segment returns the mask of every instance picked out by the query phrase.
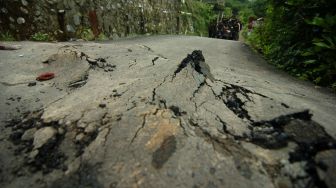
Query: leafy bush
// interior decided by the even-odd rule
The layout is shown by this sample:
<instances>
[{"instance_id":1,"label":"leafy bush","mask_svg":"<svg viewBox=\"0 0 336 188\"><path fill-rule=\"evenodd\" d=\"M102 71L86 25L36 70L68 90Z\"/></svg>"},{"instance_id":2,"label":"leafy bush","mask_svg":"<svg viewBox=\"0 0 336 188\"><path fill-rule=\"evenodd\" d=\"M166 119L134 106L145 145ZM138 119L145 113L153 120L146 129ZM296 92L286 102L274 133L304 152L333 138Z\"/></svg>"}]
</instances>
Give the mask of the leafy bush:
<instances>
[{"instance_id":1,"label":"leafy bush","mask_svg":"<svg viewBox=\"0 0 336 188\"><path fill-rule=\"evenodd\" d=\"M336 2L332 0L271 0L268 4L264 4L266 12L265 22L259 27L255 29L248 39L252 44L256 48L268 58L270 62L292 74L304 80L310 80L319 85L333 87L336 91L336 17L334 9Z\"/></svg>"},{"instance_id":2,"label":"leafy bush","mask_svg":"<svg viewBox=\"0 0 336 188\"><path fill-rule=\"evenodd\" d=\"M40 32L36 32L38 33L33 34L31 37L32 40L37 41L50 41L50 39L49 34Z\"/></svg>"},{"instance_id":3,"label":"leafy bush","mask_svg":"<svg viewBox=\"0 0 336 188\"><path fill-rule=\"evenodd\" d=\"M110 40L109 39L103 32L99 34L97 38L97 40L102 41Z\"/></svg>"},{"instance_id":4,"label":"leafy bush","mask_svg":"<svg viewBox=\"0 0 336 188\"><path fill-rule=\"evenodd\" d=\"M229 7L225 7L224 12L224 17L229 18L231 18L233 15L233 10Z\"/></svg>"},{"instance_id":5,"label":"leafy bush","mask_svg":"<svg viewBox=\"0 0 336 188\"><path fill-rule=\"evenodd\" d=\"M192 20L194 32L195 34L203 36L207 36L208 34L208 26L211 20L213 20L216 16L215 12L213 10L214 6L200 1L190 0L188 0L182 7L182 11L191 13Z\"/></svg>"},{"instance_id":6,"label":"leafy bush","mask_svg":"<svg viewBox=\"0 0 336 188\"><path fill-rule=\"evenodd\" d=\"M15 41L15 37L14 39L13 35L11 35L8 31L4 33L0 33L0 41Z\"/></svg>"},{"instance_id":7,"label":"leafy bush","mask_svg":"<svg viewBox=\"0 0 336 188\"><path fill-rule=\"evenodd\" d=\"M81 39L88 41L94 40L95 38L95 37L92 30L89 28L85 28L81 30L80 31L79 35Z\"/></svg>"},{"instance_id":8,"label":"leafy bush","mask_svg":"<svg viewBox=\"0 0 336 188\"><path fill-rule=\"evenodd\" d=\"M252 16L255 17L255 14L252 9L251 9L247 7L246 7L242 9L241 9L238 14L239 19L243 22L241 23L246 23L244 24L248 23L248 18Z\"/></svg>"}]
</instances>

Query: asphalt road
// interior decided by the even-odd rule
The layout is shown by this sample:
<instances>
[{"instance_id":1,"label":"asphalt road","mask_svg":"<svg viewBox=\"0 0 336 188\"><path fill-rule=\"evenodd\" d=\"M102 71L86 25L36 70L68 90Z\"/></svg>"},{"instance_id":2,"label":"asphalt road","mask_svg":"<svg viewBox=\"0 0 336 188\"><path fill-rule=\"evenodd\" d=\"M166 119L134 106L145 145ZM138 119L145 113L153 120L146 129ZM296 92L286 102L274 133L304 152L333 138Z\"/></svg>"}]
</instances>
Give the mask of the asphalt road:
<instances>
[{"instance_id":1,"label":"asphalt road","mask_svg":"<svg viewBox=\"0 0 336 188\"><path fill-rule=\"evenodd\" d=\"M11 43L22 45L22 49L14 51L0 51L0 118L1 124L0 143L0 187L306 187L310 185L334 187L335 181L336 127L336 96L328 90L294 78L268 64L258 55L241 42L186 36L158 36L105 42L82 42L48 43L23 42ZM35 80L38 75L46 72L55 72L55 78L41 82ZM202 59L189 54L196 50L201 50ZM185 61L185 66L179 65Z\"/></svg>"}]
</instances>

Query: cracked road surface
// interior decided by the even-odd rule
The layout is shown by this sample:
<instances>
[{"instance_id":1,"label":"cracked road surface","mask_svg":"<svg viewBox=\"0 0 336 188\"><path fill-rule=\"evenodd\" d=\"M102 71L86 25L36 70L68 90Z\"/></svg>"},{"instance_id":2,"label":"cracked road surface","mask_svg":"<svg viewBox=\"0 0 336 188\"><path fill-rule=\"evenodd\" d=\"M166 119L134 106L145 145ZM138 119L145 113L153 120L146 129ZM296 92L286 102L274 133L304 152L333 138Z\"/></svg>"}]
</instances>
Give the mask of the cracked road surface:
<instances>
[{"instance_id":1,"label":"cracked road surface","mask_svg":"<svg viewBox=\"0 0 336 188\"><path fill-rule=\"evenodd\" d=\"M182 36L158 36L101 43L88 42L46 43L20 42L22 49L15 51L0 51L0 108L1 131L0 136L0 187L192 187L279 187L336 187L336 140L336 115L336 96L328 91L291 77L273 68L241 42ZM39 82L34 79L43 72L55 72L55 79Z\"/></svg>"}]
</instances>

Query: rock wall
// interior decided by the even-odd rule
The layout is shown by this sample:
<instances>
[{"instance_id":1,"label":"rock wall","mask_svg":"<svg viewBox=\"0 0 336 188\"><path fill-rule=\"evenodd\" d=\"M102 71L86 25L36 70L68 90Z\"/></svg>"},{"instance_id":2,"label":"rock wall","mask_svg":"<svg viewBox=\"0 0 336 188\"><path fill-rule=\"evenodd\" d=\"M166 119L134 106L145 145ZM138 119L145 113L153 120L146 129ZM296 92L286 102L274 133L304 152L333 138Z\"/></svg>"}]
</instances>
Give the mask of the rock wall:
<instances>
[{"instance_id":1,"label":"rock wall","mask_svg":"<svg viewBox=\"0 0 336 188\"><path fill-rule=\"evenodd\" d=\"M50 36L52 36L59 40L67 40L71 38L80 38L83 34L92 33L96 39L101 33L110 39L114 39L135 34L169 34L183 32L189 27L188 19L182 18L180 11L181 4L185 1L177 0L46 0L42 1L36 0L0 0L0 30L2 33L9 32L18 39L29 39L33 34L40 33L46 33Z\"/></svg>"}]
</instances>

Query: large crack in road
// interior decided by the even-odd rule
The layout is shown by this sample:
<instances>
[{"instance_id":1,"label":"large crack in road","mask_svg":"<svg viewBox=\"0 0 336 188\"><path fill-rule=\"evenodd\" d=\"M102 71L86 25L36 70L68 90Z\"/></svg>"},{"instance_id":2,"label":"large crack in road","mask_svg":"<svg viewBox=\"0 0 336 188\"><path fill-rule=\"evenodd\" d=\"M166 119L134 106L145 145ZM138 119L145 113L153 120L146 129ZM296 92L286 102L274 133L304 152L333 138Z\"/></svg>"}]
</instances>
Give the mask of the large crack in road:
<instances>
[{"instance_id":1,"label":"large crack in road","mask_svg":"<svg viewBox=\"0 0 336 188\"><path fill-rule=\"evenodd\" d=\"M325 131L323 127L311 119L312 114L307 110L280 116L273 119L255 122L250 116L249 111L243 107L247 101L254 103L253 98L253 94L270 100L274 100L264 95L236 85L230 84L217 79L221 89L220 93L216 94L213 90L211 85L207 83L207 77L202 73L203 71L192 65L193 61L197 61L202 60L204 64L205 59L200 51L195 51L183 60L174 73L173 81L176 81L176 75L189 65L189 73L193 69L198 72L203 80L191 94L190 101L194 102L196 107L194 111L198 110L195 97L200 91L205 86L209 87L216 99L220 101L239 118L244 120L248 120L249 124L248 128L251 130L251 135L237 136L227 130L227 124L225 120L221 119L217 112L209 112L215 115L215 119L222 124L222 133L228 136L232 136L233 140L243 141L252 143L268 149L275 150L281 148L285 148L289 142L295 142L297 146L294 152L289 153L290 157L289 159L290 163L298 162L305 163L303 170L307 173L304 177L290 177L294 187L306 184L303 186L313 186L324 187L326 186L320 178L317 173L319 165L313 160L317 153L326 150L336 149L335 140L329 135ZM212 142L221 143L215 135L213 135L197 123L200 120L189 121L191 126L196 126L204 136L204 137ZM280 105L286 108L291 108L282 101ZM281 175L281 170L279 170L277 175ZM193 112L186 112L187 115ZM164 85L163 81L160 86ZM197 58L193 57L197 54ZM195 75L191 76L195 79ZM305 181L299 179L303 178ZM292 176L292 174L287 175Z\"/></svg>"},{"instance_id":2,"label":"large crack in road","mask_svg":"<svg viewBox=\"0 0 336 188\"><path fill-rule=\"evenodd\" d=\"M264 91L244 87L232 80L224 79L214 68L204 51L196 50L178 57L180 63L176 63L172 55L164 54L151 45L143 44L113 49L120 54L109 53L109 59L102 55L88 55L92 48L83 46L62 48L63 52L52 55L42 62L44 70L61 68L61 76L47 82L39 83L35 86L36 90L45 87L56 88L56 94L40 93L48 96L53 102L44 103L44 107L18 114L2 128L2 150L8 157L0 156L2 187L15 187L21 182L39 187L129 187L133 186L144 187L204 187L210 185L216 187L329 187L335 182L329 177L333 177L333 159L336 155L336 141L321 124L314 119L315 111L294 107L292 101L282 100ZM5 84L1 87L16 88L25 85L9 86ZM136 58L136 64L130 68L129 62L134 62ZM15 163L4 162L14 158Z\"/></svg>"}]
</instances>

